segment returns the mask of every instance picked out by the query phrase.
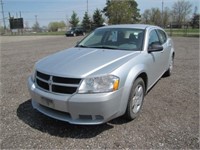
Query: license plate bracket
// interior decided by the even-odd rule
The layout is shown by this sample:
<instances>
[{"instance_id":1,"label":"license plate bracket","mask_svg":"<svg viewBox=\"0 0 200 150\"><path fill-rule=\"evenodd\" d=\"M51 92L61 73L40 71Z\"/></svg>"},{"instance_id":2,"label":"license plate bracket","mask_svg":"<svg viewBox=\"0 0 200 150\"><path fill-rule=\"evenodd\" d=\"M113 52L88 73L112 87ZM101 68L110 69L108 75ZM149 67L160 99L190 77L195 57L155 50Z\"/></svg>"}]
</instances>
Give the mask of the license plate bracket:
<instances>
[{"instance_id":1,"label":"license plate bracket","mask_svg":"<svg viewBox=\"0 0 200 150\"><path fill-rule=\"evenodd\" d=\"M53 100L50 99L45 97L41 97L43 104L48 107L53 108L54 108L54 104Z\"/></svg>"}]
</instances>

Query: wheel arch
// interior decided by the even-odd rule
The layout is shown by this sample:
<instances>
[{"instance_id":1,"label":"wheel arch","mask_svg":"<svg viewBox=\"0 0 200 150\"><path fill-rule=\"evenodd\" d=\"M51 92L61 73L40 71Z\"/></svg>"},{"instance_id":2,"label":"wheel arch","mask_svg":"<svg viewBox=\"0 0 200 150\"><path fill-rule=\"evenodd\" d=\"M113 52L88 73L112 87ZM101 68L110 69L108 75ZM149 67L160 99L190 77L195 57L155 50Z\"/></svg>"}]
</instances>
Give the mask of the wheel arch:
<instances>
[{"instance_id":1,"label":"wheel arch","mask_svg":"<svg viewBox=\"0 0 200 150\"><path fill-rule=\"evenodd\" d=\"M174 60L175 57L175 52L173 50L172 56Z\"/></svg>"},{"instance_id":2,"label":"wheel arch","mask_svg":"<svg viewBox=\"0 0 200 150\"><path fill-rule=\"evenodd\" d=\"M143 82L144 80L145 88L145 94L147 92L148 82L148 77L146 72L143 72L141 73L137 76L133 82L138 78L142 78Z\"/></svg>"},{"instance_id":3,"label":"wheel arch","mask_svg":"<svg viewBox=\"0 0 200 150\"><path fill-rule=\"evenodd\" d=\"M146 69L145 65L141 64L139 65L138 65L131 69L128 74L126 80L124 84L124 90L122 96L120 107L121 113L121 115L125 113L127 105L131 90L132 86L136 79L140 77L141 78L142 78L145 84L145 93L146 93L148 86L148 76L145 70L146 70Z\"/></svg>"}]
</instances>

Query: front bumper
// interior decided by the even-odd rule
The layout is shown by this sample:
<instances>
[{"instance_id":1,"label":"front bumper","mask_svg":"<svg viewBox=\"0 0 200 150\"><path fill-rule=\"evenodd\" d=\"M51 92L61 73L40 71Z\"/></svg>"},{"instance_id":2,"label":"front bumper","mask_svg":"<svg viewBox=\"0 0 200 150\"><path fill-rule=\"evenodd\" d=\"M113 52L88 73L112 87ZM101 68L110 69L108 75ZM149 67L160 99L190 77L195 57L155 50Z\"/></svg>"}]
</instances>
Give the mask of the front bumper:
<instances>
[{"instance_id":1,"label":"front bumper","mask_svg":"<svg viewBox=\"0 0 200 150\"><path fill-rule=\"evenodd\" d=\"M32 98L32 106L39 111L44 114L50 117L60 120L68 122L72 124L80 124L84 125L95 124L101 124L119 116L120 114L120 105L121 101L122 89L117 91L108 93L90 94L80 94L76 93L72 95L62 94L55 94L44 91L36 87L35 83L29 77L28 82L28 86L30 94Z\"/></svg>"}]
</instances>

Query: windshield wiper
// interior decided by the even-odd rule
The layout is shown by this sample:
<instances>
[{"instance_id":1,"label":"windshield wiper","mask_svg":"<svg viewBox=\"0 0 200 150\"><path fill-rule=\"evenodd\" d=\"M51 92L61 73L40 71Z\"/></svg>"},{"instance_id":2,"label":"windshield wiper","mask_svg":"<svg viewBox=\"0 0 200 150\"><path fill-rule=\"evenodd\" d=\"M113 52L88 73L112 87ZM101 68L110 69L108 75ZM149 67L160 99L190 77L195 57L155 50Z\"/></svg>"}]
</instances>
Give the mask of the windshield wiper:
<instances>
[{"instance_id":1,"label":"windshield wiper","mask_svg":"<svg viewBox=\"0 0 200 150\"><path fill-rule=\"evenodd\" d=\"M115 47L103 46L93 46L95 47L90 47L88 48L93 48L106 49L119 49Z\"/></svg>"},{"instance_id":2,"label":"windshield wiper","mask_svg":"<svg viewBox=\"0 0 200 150\"><path fill-rule=\"evenodd\" d=\"M106 49L119 49L115 47L103 46L88 46L82 45L78 45L75 47L88 48L93 48Z\"/></svg>"}]
</instances>

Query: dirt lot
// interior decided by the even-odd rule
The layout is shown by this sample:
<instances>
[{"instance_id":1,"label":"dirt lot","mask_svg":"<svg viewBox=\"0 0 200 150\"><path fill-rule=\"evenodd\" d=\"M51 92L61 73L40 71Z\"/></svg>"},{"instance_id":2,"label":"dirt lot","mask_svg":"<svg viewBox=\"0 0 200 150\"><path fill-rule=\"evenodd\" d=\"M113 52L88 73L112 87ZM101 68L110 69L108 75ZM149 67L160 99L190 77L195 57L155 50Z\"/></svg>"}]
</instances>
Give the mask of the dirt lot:
<instances>
[{"instance_id":1,"label":"dirt lot","mask_svg":"<svg viewBox=\"0 0 200 150\"><path fill-rule=\"evenodd\" d=\"M130 123L122 118L118 118L102 125L94 126L82 126L72 125L46 117L32 108L29 94L27 89L26 82L27 78L31 73L34 63L41 58L55 52L72 46L83 37L69 37L55 36L49 37L41 36L39 37L1 37L1 69L0 73L1 79L1 92L0 97L1 101L0 105L1 113L1 130L0 137L1 149L53 149L105 149L105 148L112 149L126 148L131 149L189 149L198 149L200 141L199 134L199 38L182 38L180 37L174 38L176 53L174 70L172 76L168 78L162 78L148 94L145 98L144 106L140 117Z\"/></svg>"}]
</instances>

